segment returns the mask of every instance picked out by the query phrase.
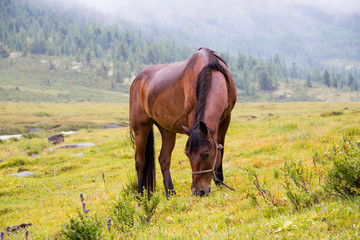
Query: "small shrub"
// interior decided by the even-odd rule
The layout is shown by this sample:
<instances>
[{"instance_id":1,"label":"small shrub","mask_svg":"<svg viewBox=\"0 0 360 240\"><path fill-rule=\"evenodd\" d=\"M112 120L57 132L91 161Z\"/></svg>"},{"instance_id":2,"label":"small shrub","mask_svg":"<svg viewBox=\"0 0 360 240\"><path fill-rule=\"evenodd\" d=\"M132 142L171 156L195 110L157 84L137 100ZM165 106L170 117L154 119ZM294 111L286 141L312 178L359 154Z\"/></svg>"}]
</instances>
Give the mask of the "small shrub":
<instances>
[{"instance_id":1,"label":"small shrub","mask_svg":"<svg viewBox=\"0 0 360 240\"><path fill-rule=\"evenodd\" d=\"M351 137L360 136L360 129L356 127L351 127L346 129L345 129L341 131L342 133L345 137Z\"/></svg>"},{"instance_id":2,"label":"small shrub","mask_svg":"<svg viewBox=\"0 0 360 240\"><path fill-rule=\"evenodd\" d=\"M30 132L30 133L23 134L22 136L27 139L39 138L39 134L34 132Z\"/></svg>"},{"instance_id":3,"label":"small shrub","mask_svg":"<svg viewBox=\"0 0 360 240\"><path fill-rule=\"evenodd\" d=\"M87 214L86 214L80 210L78 210L77 217L70 217L70 219L69 223L63 225L63 226L60 232L60 239L78 240L83 239L92 240L101 239L102 233L102 226L101 222L96 216L92 217L87 216Z\"/></svg>"},{"instance_id":4,"label":"small shrub","mask_svg":"<svg viewBox=\"0 0 360 240\"><path fill-rule=\"evenodd\" d=\"M295 130L298 129L298 124L295 122L283 122L279 123L279 124L275 126L276 127L274 128L280 132L290 132Z\"/></svg>"},{"instance_id":5,"label":"small shrub","mask_svg":"<svg viewBox=\"0 0 360 240\"><path fill-rule=\"evenodd\" d=\"M115 228L122 232L129 232L134 225L135 221L135 208L134 204L131 200L132 197L127 196L123 194L122 196L119 196L112 208L112 213L111 213Z\"/></svg>"},{"instance_id":6,"label":"small shrub","mask_svg":"<svg viewBox=\"0 0 360 240\"><path fill-rule=\"evenodd\" d=\"M89 211L86 207L85 201L83 196L84 195L80 194L80 199L82 203L82 209L77 211L77 217L70 217L70 221L62 226L59 236L59 239L79 240L84 239L89 240L93 240L102 239L103 232L102 231L102 224L100 219L95 216L97 215L91 216L88 215Z\"/></svg>"},{"instance_id":7,"label":"small shrub","mask_svg":"<svg viewBox=\"0 0 360 240\"><path fill-rule=\"evenodd\" d=\"M360 195L360 141L356 140L352 137L344 137L342 141L338 144L333 146L331 150L322 155L323 158L326 158L330 161L330 165L328 173L326 177L326 182L324 186L329 193L343 196Z\"/></svg>"},{"instance_id":8,"label":"small shrub","mask_svg":"<svg viewBox=\"0 0 360 240\"><path fill-rule=\"evenodd\" d=\"M47 117L52 116L50 114L43 112L37 112L39 113L35 113L34 116L41 117Z\"/></svg>"},{"instance_id":9,"label":"small shrub","mask_svg":"<svg viewBox=\"0 0 360 240\"><path fill-rule=\"evenodd\" d=\"M36 142L24 142L20 144L19 145L20 150L21 150L26 152L28 156L30 156L34 154L36 154L36 155L41 153L43 149L44 149L48 146L48 142L44 140Z\"/></svg>"},{"instance_id":10,"label":"small shrub","mask_svg":"<svg viewBox=\"0 0 360 240\"><path fill-rule=\"evenodd\" d=\"M137 179L135 175L130 177L129 176L129 181L127 185L123 188L123 194L126 196L136 196L137 194L137 192L138 184Z\"/></svg>"},{"instance_id":11,"label":"small shrub","mask_svg":"<svg viewBox=\"0 0 360 240\"><path fill-rule=\"evenodd\" d=\"M8 162L6 162L0 165L0 169L10 168L11 167L16 167L23 166L28 163L26 162L28 161L21 159L15 159L15 160Z\"/></svg>"},{"instance_id":12,"label":"small shrub","mask_svg":"<svg viewBox=\"0 0 360 240\"><path fill-rule=\"evenodd\" d=\"M284 182L283 186L284 186L286 192L286 196L295 209L298 211L303 208L309 207L318 202L318 193L312 190L314 183L314 178L312 169L306 168L302 162L300 161L296 163L292 161L289 163L285 162L283 169L284 178Z\"/></svg>"},{"instance_id":13,"label":"small shrub","mask_svg":"<svg viewBox=\"0 0 360 240\"><path fill-rule=\"evenodd\" d=\"M344 113L340 111L333 111L331 112L325 112L320 114L321 117L325 117L336 116L341 115Z\"/></svg>"},{"instance_id":14,"label":"small shrub","mask_svg":"<svg viewBox=\"0 0 360 240\"><path fill-rule=\"evenodd\" d=\"M12 142L18 142L19 140L19 138L15 137L11 137L9 140Z\"/></svg>"},{"instance_id":15,"label":"small shrub","mask_svg":"<svg viewBox=\"0 0 360 240\"><path fill-rule=\"evenodd\" d=\"M19 134L23 133L24 130L20 128L17 128L5 126L1 126L0 131L0 135L12 135Z\"/></svg>"},{"instance_id":16,"label":"small shrub","mask_svg":"<svg viewBox=\"0 0 360 240\"><path fill-rule=\"evenodd\" d=\"M142 196L138 196L136 192L137 187L137 183L132 176L129 182L125 187L122 194L118 198L112 206L111 215L115 228L124 233L129 232L134 228L136 224L146 225L150 223L152 217L155 213L157 207L160 201L159 195L155 193L149 198L146 190ZM139 201L134 201L137 199Z\"/></svg>"},{"instance_id":17,"label":"small shrub","mask_svg":"<svg viewBox=\"0 0 360 240\"><path fill-rule=\"evenodd\" d=\"M271 191L271 189L267 186L265 182L263 183L259 180L258 175L255 170L254 170L251 168L245 168L244 170L246 171L249 177L249 179L254 185L258 191L259 193L263 198L266 204L276 207L277 206L281 203L277 200L274 195ZM254 205L259 205L254 194L250 194L250 197L253 204L254 202Z\"/></svg>"},{"instance_id":18,"label":"small shrub","mask_svg":"<svg viewBox=\"0 0 360 240\"><path fill-rule=\"evenodd\" d=\"M150 223L152 217L155 213L157 207L160 202L160 197L158 193L152 194L151 198L149 198L147 191L144 190L144 195L139 197L139 202L141 207L141 211L137 213L141 224L146 225Z\"/></svg>"}]
</instances>

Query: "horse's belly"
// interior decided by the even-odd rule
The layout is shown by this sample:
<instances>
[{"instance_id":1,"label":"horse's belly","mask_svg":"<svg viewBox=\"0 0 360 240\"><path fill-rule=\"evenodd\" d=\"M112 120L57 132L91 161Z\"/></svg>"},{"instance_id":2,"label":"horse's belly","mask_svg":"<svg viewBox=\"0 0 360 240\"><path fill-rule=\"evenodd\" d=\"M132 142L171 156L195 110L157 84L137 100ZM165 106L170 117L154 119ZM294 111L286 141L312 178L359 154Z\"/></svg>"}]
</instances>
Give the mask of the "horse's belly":
<instances>
[{"instance_id":1,"label":"horse's belly","mask_svg":"<svg viewBox=\"0 0 360 240\"><path fill-rule=\"evenodd\" d=\"M179 110L178 108L176 109L169 109L166 107L162 107L164 108L160 108L157 110L152 111L151 116L154 121L162 127L172 132L178 132L176 133L182 132L181 128L179 126L180 124L186 126L188 125L188 119L184 111L173 111L175 110Z\"/></svg>"}]
</instances>

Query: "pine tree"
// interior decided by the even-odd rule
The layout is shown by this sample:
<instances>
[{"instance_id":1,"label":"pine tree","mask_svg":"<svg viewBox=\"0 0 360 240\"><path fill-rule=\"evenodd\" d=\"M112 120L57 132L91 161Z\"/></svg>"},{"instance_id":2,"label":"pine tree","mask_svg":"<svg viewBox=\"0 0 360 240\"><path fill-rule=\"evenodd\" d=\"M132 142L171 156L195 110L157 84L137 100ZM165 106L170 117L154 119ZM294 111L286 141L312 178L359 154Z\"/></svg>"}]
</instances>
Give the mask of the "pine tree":
<instances>
[{"instance_id":1,"label":"pine tree","mask_svg":"<svg viewBox=\"0 0 360 240\"><path fill-rule=\"evenodd\" d=\"M330 76L327 70L328 69L325 69L323 77L323 81L326 86L329 87L330 87L331 83L330 85Z\"/></svg>"},{"instance_id":2,"label":"pine tree","mask_svg":"<svg viewBox=\"0 0 360 240\"><path fill-rule=\"evenodd\" d=\"M294 63L293 61L292 66L290 70L290 77L295 78L299 77L298 76L298 68L295 62Z\"/></svg>"},{"instance_id":3,"label":"pine tree","mask_svg":"<svg viewBox=\"0 0 360 240\"><path fill-rule=\"evenodd\" d=\"M0 42L0 57L5 58L9 57L10 55L10 50L7 46L6 47L4 43Z\"/></svg>"},{"instance_id":4,"label":"pine tree","mask_svg":"<svg viewBox=\"0 0 360 240\"><path fill-rule=\"evenodd\" d=\"M354 85L355 79L352 73L349 73L348 76L348 81L347 85L350 87Z\"/></svg>"},{"instance_id":5,"label":"pine tree","mask_svg":"<svg viewBox=\"0 0 360 240\"><path fill-rule=\"evenodd\" d=\"M271 76L270 78L269 74L267 70L262 70L259 74L258 78L259 86L260 90L273 90L274 88L273 82Z\"/></svg>"},{"instance_id":6,"label":"pine tree","mask_svg":"<svg viewBox=\"0 0 360 240\"><path fill-rule=\"evenodd\" d=\"M308 72L305 84L305 87L312 88L311 77L309 73Z\"/></svg>"},{"instance_id":7,"label":"pine tree","mask_svg":"<svg viewBox=\"0 0 360 240\"><path fill-rule=\"evenodd\" d=\"M359 89L358 81L356 79L354 82L354 87L353 87L355 91L358 91Z\"/></svg>"}]
</instances>

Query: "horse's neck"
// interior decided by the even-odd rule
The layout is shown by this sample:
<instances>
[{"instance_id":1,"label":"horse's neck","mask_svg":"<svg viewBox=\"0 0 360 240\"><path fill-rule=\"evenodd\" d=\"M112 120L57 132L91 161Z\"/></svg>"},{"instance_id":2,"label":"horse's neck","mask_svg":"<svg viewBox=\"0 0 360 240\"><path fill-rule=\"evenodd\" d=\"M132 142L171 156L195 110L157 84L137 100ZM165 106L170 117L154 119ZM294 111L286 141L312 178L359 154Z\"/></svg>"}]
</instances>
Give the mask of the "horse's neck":
<instances>
[{"instance_id":1,"label":"horse's neck","mask_svg":"<svg viewBox=\"0 0 360 240\"><path fill-rule=\"evenodd\" d=\"M215 72L211 84L210 90L207 95L206 104L204 110L202 122L203 120L212 131L217 132L218 127L221 120L226 109L228 105L228 99L227 85L225 79L219 78L221 77L220 73Z\"/></svg>"}]
</instances>

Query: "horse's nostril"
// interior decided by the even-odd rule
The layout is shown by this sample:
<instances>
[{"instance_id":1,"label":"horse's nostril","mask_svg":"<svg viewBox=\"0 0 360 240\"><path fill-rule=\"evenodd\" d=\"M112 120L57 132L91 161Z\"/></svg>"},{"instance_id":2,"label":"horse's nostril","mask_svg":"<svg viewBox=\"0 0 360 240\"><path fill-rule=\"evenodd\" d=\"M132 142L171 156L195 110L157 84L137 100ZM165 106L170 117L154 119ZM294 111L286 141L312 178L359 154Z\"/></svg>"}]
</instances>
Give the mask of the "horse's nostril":
<instances>
[{"instance_id":1,"label":"horse's nostril","mask_svg":"<svg viewBox=\"0 0 360 240\"><path fill-rule=\"evenodd\" d=\"M199 193L199 194L201 197L205 195L205 191L204 190L200 190Z\"/></svg>"},{"instance_id":2,"label":"horse's nostril","mask_svg":"<svg viewBox=\"0 0 360 240\"><path fill-rule=\"evenodd\" d=\"M209 192L208 190L209 194L211 191L211 187L209 187Z\"/></svg>"}]
</instances>

